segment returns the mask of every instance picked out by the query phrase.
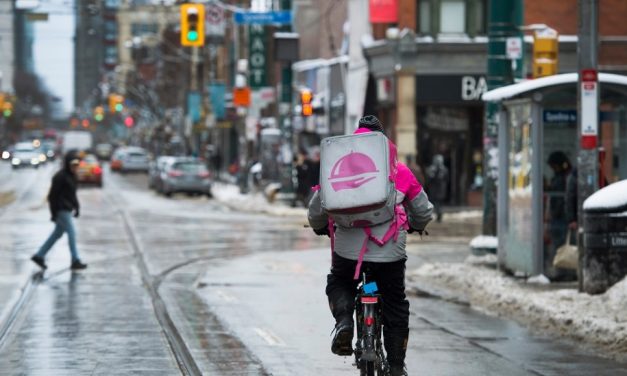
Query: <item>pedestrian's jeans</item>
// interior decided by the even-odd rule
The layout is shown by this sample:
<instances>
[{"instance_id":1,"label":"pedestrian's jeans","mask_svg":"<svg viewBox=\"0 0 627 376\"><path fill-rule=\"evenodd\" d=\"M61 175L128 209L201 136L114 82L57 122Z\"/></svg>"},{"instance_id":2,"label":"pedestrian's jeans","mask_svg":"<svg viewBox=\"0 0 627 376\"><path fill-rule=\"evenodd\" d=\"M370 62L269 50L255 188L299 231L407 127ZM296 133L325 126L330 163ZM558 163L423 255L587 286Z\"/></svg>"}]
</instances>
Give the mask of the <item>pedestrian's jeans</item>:
<instances>
[{"instance_id":1,"label":"pedestrian's jeans","mask_svg":"<svg viewBox=\"0 0 627 376\"><path fill-rule=\"evenodd\" d=\"M37 256L44 258L45 256L55 243L63 234L65 231L68 235L68 239L72 261L77 261L79 258L76 246L76 236L71 211L62 210L57 212L55 222L55 228L46 241L41 247L37 253Z\"/></svg>"}]
</instances>

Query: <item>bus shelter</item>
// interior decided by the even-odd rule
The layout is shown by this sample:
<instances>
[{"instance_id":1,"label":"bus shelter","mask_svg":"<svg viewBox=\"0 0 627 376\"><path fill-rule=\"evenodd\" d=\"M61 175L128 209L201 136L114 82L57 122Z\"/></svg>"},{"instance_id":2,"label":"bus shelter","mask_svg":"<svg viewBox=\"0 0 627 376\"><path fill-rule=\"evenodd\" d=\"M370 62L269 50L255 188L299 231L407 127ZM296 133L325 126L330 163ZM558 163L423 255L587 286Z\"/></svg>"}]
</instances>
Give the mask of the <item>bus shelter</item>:
<instances>
[{"instance_id":1,"label":"bus shelter","mask_svg":"<svg viewBox=\"0 0 627 376\"><path fill-rule=\"evenodd\" d=\"M482 100L499 103L501 109L498 115L498 171L497 210L498 254L499 266L506 271L522 273L526 275L549 274L554 271L551 266L555 250L564 243L568 229L566 210L566 180L571 179L576 170L579 139L577 117L577 95L578 73L568 73L521 82L483 93ZM603 73L598 76L600 89L599 114L599 180L601 185L627 178L627 76ZM547 163L548 158L560 161L565 171L558 171Z\"/></svg>"}]
</instances>

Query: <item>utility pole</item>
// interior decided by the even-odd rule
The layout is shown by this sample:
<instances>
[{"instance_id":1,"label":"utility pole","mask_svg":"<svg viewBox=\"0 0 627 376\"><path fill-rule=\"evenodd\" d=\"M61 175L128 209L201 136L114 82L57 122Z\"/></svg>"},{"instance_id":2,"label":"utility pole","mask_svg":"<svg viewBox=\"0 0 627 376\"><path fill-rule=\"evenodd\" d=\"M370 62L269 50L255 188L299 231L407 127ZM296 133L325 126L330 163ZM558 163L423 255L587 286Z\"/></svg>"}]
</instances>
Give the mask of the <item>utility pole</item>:
<instances>
[{"instance_id":1,"label":"utility pole","mask_svg":"<svg viewBox=\"0 0 627 376\"><path fill-rule=\"evenodd\" d=\"M579 0L578 45L578 67L579 71L578 86L578 133L580 142L577 161L578 171L578 227L582 229L583 217L583 203L598 187L598 166L597 145L598 135L599 89L597 69L598 45L598 0ZM581 292L583 285L583 277L579 267L579 287ZM580 266L582 252L580 250Z\"/></svg>"},{"instance_id":2,"label":"utility pole","mask_svg":"<svg viewBox=\"0 0 627 376\"><path fill-rule=\"evenodd\" d=\"M514 65L506 54L506 41L508 37L517 37L522 38L523 8L522 0L491 0L489 4L488 37L488 61L487 78L488 90L508 85L514 83L515 78L521 78L523 70L522 58ZM486 106L486 112L484 136L484 171L483 198L484 213L483 218L483 234L495 236L497 232L496 225L496 213L497 193L496 184L498 176L498 122L497 115L499 111L499 104L488 102Z\"/></svg>"}]
</instances>

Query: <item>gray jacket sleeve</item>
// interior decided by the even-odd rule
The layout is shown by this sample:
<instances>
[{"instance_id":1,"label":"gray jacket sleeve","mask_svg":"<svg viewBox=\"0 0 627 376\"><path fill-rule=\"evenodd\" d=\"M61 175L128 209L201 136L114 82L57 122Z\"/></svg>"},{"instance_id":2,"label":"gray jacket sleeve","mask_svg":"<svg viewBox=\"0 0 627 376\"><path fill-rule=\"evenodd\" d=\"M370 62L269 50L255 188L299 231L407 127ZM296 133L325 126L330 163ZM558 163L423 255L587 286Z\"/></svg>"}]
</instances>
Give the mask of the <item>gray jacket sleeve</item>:
<instances>
[{"instance_id":1,"label":"gray jacket sleeve","mask_svg":"<svg viewBox=\"0 0 627 376\"><path fill-rule=\"evenodd\" d=\"M320 196L319 191L316 191L312 197L309 204L308 211L308 217L309 225L314 229L320 229L326 227L328 224L328 216L323 209L321 204L321 200Z\"/></svg>"},{"instance_id":2,"label":"gray jacket sleeve","mask_svg":"<svg viewBox=\"0 0 627 376\"><path fill-rule=\"evenodd\" d=\"M409 221L410 227L417 230L423 230L432 219L433 206L424 190L422 190L413 200L405 199L404 205Z\"/></svg>"}]
</instances>

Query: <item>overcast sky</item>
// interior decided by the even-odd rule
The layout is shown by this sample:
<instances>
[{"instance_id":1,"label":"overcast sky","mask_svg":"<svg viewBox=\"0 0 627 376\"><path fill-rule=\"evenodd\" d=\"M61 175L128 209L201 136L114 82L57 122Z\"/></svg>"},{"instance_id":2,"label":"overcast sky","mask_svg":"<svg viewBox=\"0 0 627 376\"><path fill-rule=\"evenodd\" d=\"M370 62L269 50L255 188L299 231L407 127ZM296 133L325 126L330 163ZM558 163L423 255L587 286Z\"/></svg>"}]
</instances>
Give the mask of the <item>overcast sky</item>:
<instances>
[{"instance_id":1,"label":"overcast sky","mask_svg":"<svg viewBox=\"0 0 627 376\"><path fill-rule=\"evenodd\" d=\"M73 57L74 53L73 41L75 25L73 11L73 2L66 0L47 0L35 11L39 12L50 11L49 20L45 22L35 22L34 58L36 71L44 81L53 94L61 98L63 109L68 112L72 110L74 105L74 90L73 79L74 61Z\"/></svg>"}]
</instances>

